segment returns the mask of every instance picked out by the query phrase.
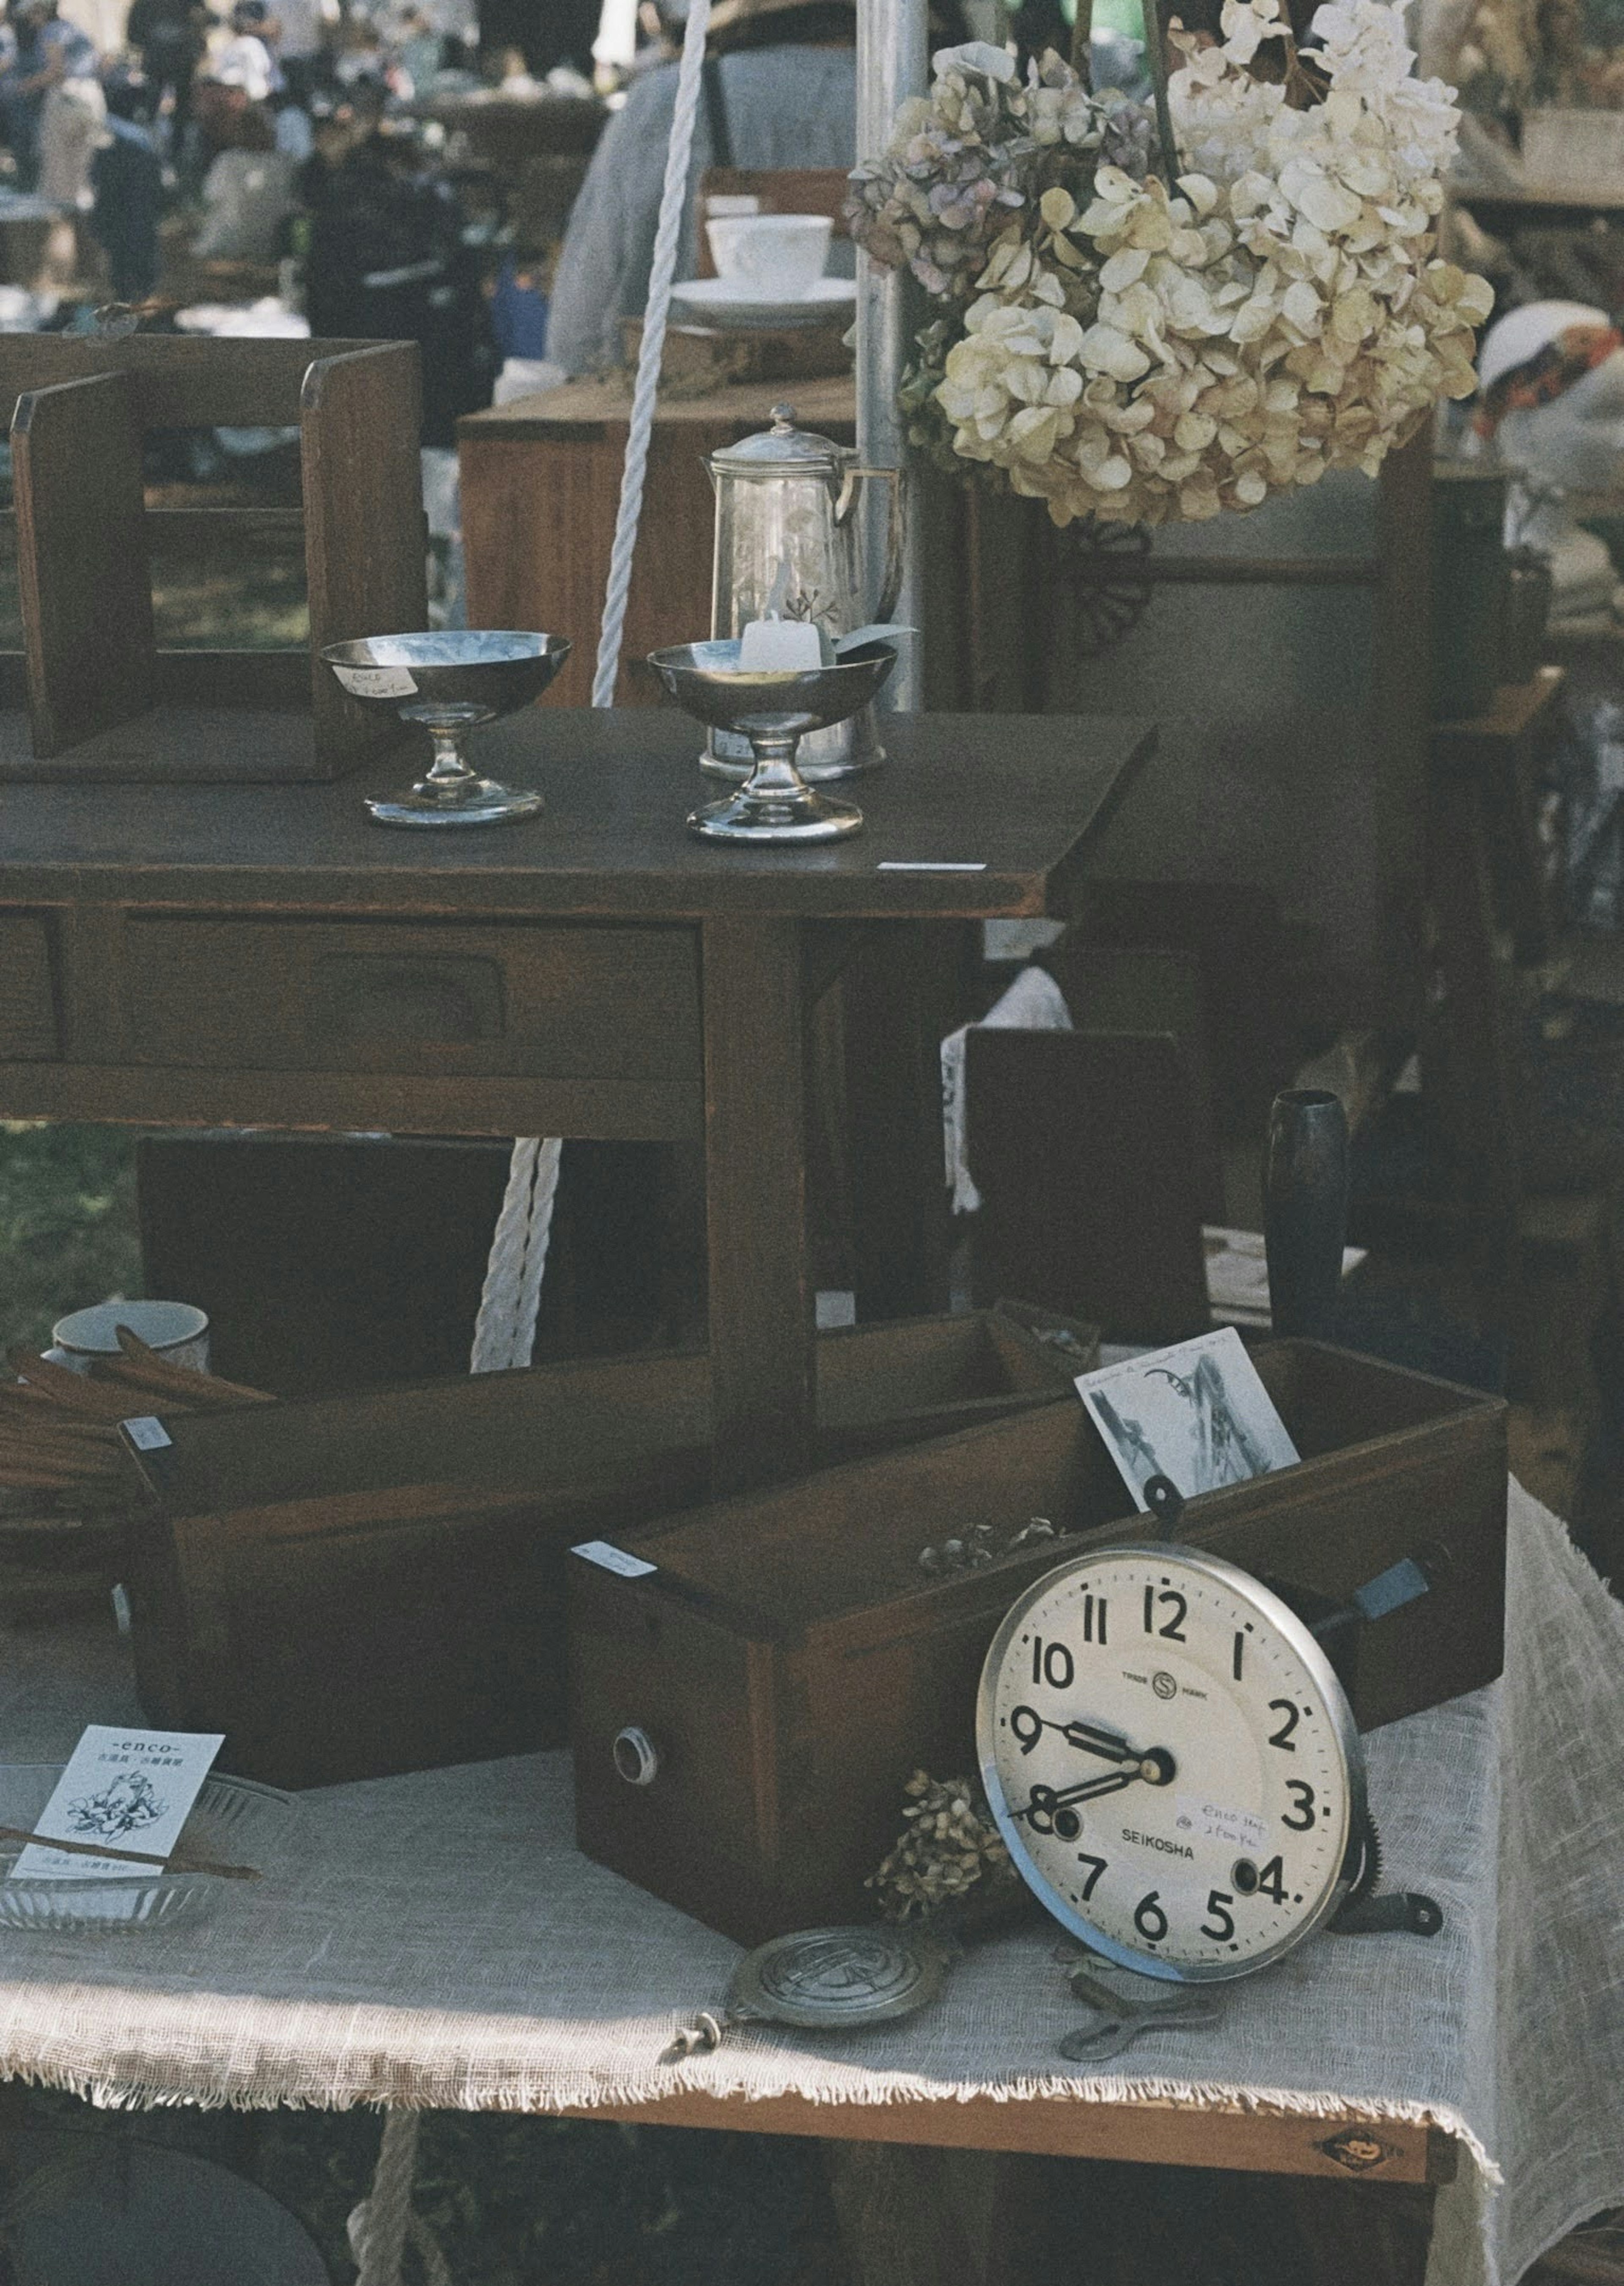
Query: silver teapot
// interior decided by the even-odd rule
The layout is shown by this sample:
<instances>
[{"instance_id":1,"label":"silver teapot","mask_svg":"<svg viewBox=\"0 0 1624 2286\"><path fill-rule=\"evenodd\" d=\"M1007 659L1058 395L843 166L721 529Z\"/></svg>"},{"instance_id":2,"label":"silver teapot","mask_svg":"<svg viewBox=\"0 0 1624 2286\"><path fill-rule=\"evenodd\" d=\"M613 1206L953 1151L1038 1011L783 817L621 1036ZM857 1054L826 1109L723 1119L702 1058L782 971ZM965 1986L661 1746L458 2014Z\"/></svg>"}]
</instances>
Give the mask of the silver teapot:
<instances>
[{"instance_id":1,"label":"silver teapot","mask_svg":"<svg viewBox=\"0 0 1624 2286\"><path fill-rule=\"evenodd\" d=\"M716 501L712 627L713 640L737 638L748 622L769 614L813 621L833 641L892 614L901 582L903 524L902 478L899 469L861 466L855 451L795 425L795 407L785 403L772 408L772 427L715 452L706 461ZM841 778L871 768L883 760L871 706L845 721L804 737L797 755L800 773L810 782ZM862 594L855 507L865 478L890 487L885 588L869 605ZM737 734L714 730L701 761L714 775L742 780L753 767L749 742Z\"/></svg>"}]
</instances>

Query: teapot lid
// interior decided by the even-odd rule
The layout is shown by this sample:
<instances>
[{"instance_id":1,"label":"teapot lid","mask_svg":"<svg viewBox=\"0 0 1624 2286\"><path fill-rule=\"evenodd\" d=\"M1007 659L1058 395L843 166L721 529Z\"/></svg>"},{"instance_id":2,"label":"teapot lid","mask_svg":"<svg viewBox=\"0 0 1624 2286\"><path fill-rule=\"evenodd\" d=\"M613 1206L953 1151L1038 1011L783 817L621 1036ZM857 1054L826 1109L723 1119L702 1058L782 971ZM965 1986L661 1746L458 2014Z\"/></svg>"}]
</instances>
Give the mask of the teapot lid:
<instances>
[{"instance_id":1,"label":"teapot lid","mask_svg":"<svg viewBox=\"0 0 1624 2286\"><path fill-rule=\"evenodd\" d=\"M851 450L819 433L796 427L795 406L784 402L771 408L772 427L715 452L710 458L713 469L737 473L764 476L784 472L822 473L832 477L840 473Z\"/></svg>"}]
</instances>

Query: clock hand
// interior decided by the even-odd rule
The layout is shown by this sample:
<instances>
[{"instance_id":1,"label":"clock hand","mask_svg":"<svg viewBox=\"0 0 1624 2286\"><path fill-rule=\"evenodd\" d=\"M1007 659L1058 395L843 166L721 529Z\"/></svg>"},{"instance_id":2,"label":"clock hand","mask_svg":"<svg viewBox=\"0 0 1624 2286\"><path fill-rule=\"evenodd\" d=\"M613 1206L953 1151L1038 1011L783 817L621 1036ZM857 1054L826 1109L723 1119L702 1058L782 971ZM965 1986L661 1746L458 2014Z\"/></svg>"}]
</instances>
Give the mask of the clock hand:
<instances>
[{"instance_id":1,"label":"clock hand","mask_svg":"<svg viewBox=\"0 0 1624 2286\"><path fill-rule=\"evenodd\" d=\"M1032 1785L1027 1807L1013 1813L1017 1819L1027 1818L1035 1833L1053 1832L1063 1840L1074 1839L1082 1829L1074 1805L1112 1794L1139 1780L1156 1785L1168 1784L1175 1771L1171 1756L1157 1748L1137 1759L1133 1767L1100 1774L1060 1790L1039 1784Z\"/></svg>"},{"instance_id":2,"label":"clock hand","mask_svg":"<svg viewBox=\"0 0 1624 2286\"><path fill-rule=\"evenodd\" d=\"M1136 1749L1122 1736L1081 1719L1062 1722L1043 1717L1036 1709L1022 1704L1011 1711L1010 1728L1025 1754L1033 1750L1045 1729L1054 1730L1072 1747L1120 1764L1136 1765L1131 1774L1153 1784L1168 1784L1175 1770L1172 1756L1163 1748Z\"/></svg>"},{"instance_id":3,"label":"clock hand","mask_svg":"<svg viewBox=\"0 0 1624 2286\"><path fill-rule=\"evenodd\" d=\"M1137 1749L1129 1745L1127 1741L1084 1722L1075 1722L1055 1726L1068 1744L1081 1750L1135 1767L1131 1774L1155 1785L1164 1785L1172 1778L1176 1769L1171 1755L1163 1748Z\"/></svg>"}]
</instances>

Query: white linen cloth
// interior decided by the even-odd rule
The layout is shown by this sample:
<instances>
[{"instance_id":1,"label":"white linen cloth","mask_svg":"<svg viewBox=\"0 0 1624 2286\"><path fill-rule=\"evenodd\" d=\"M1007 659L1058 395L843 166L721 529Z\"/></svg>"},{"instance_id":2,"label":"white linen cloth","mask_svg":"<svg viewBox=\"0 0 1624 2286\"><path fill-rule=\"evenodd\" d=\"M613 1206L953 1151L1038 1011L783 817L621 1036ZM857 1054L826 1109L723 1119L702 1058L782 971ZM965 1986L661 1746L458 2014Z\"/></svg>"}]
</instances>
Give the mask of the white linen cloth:
<instances>
[{"instance_id":1,"label":"white linen cloth","mask_svg":"<svg viewBox=\"0 0 1624 2286\"><path fill-rule=\"evenodd\" d=\"M1315 1936L1272 1969L1234 1986L1217 2025L1147 2035L1101 2077L1060 2066L1055 2044L1080 2018L1041 1932L986 1944L954 1969L942 1999L912 2019L839 2038L768 2027L729 2032L720 2050L670 2066L658 2061L675 2029L722 2000L737 1949L572 1850L566 1758L537 1755L305 1795L286 1861L252 1891L226 1884L208 1921L82 1941L0 1931L0 2073L86 2092L105 2103L359 2104L539 2110L649 2101L682 2087L752 2099L795 2093L834 2106L1059 2097L1084 2104L1132 2093L1436 2122L1465 2145L1457 2181L1439 2193L1429 2286L1510 2286L1536 2256L1590 2212L1624 2199L1624 1615L1546 1510L1511 1488L1508 1666L1502 1683L1368 1737L1369 1785L1386 1851L1384 1885L1424 1888L1447 1915L1439 1938ZM126 1717L130 1689L108 1643L75 1671L38 1635L1 1637L0 1738L9 1756L66 1755L84 1720Z\"/></svg>"},{"instance_id":2,"label":"white linen cloth","mask_svg":"<svg viewBox=\"0 0 1624 2286\"><path fill-rule=\"evenodd\" d=\"M966 1025L942 1039L940 1049L943 1111L945 1173L954 1214L979 1211L982 1201L969 1170L966 1149L966 1045L970 1027ZM981 1021L981 1028L1068 1031L1074 1029L1065 998L1052 975L1042 967L1024 966Z\"/></svg>"}]
</instances>

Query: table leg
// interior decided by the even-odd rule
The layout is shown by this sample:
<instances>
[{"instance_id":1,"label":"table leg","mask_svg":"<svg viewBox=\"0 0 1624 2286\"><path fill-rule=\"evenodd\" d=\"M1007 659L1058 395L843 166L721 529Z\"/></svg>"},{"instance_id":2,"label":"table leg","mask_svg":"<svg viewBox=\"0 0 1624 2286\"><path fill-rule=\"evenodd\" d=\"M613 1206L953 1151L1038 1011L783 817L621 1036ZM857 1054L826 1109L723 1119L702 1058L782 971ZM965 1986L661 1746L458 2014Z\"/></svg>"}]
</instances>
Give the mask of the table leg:
<instances>
[{"instance_id":1,"label":"table leg","mask_svg":"<svg viewBox=\"0 0 1624 2286\"><path fill-rule=\"evenodd\" d=\"M815 1423L814 1305L806 1230L806 1035L800 926L782 918L707 919L703 926L709 1344L712 1362L715 1489L722 1493L794 1474L812 1462Z\"/></svg>"}]
</instances>

